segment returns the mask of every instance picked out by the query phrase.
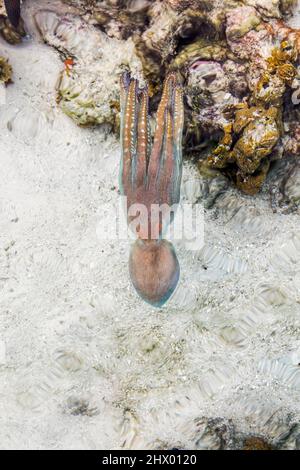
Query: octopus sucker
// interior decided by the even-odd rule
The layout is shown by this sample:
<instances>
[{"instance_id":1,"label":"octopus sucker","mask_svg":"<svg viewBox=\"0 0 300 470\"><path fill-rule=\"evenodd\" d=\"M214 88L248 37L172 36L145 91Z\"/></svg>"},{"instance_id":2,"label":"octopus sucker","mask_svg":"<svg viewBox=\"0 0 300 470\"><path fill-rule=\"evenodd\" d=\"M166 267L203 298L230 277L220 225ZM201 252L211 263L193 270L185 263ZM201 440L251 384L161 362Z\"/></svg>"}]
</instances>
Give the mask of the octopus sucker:
<instances>
[{"instance_id":1,"label":"octopus sucker","mask_svg":"<svg viewBox=\"0 0 300 470\"><path fill-rule=\"evenodd\" d=\"M128 222L130 226L139 217L139 223L135 225L137 239L131 249L129 264L130 277L137 292L144 300L154 306L162 306L172 294L178 282L180 269L174 248L170 242L162 239L163 232L172 220L172 206L179 202L180 193L182 158L181 143L183 127L183 96L181 88L174 73L170 74L165 80L161 99L158 109L154 142L150 153L150 136L148 112L149 91L147 87L140 89L138 81L132 78L126 73L121 78L121 131L122 153L120 172L121 191L127 198ZM143 207L131 214L131 209L137 204ZM154 214L153 207L159 207L159 212ZM146 209L144 216L140 218L142 210Z\"/></svg>"},{"instance_id":2,"label":"octopus sucker","mask_svg":"<svg viewBox=\"0 0 300 470\"><path fill-rule=\"evenodd\" d=\"M24 28L24 24L23 20L21 16L21 0L2 0L0 3L0 35L4 38L6 42L13 45L18 44L22 42L22 38L26 36L26 32Z\"/></svg>"},{"instance_id":3,"label":"octopus sucker","mask_svg":"<svg viewBox=\"0 0 300 470\"><path fill-rule=\"evenodd\" d=\"M143 300L155 307L162 307L169 299L173 293L180 277L180 266L173 246L170 242L163 240L156 242L144 242L137 240L131 249L129 261L129 271L134 286L137 292Z\"/></svg>"},{"instance_id":4,"label":"octopus sucker","mask_svg":"<svg viewBox=\"0 0 300 470\"><path fill-rule=\"evenodd\" d=\"M122 119L122 140L121 138L123 155L122 170L122 185L126 185L132 176L133 174L131 171L133 163L136 157L137 133L137 119L138 101L137 97L138 89L138 84L137 80L124 77L123 82L124 86L121 88L123 96L121 96L121 108L123 116ZM125 83L126 79L129 82Z\"/></svg>"},{"instance_id":5,"label":"octopus sucker","mask_svg":"<svg viewBox=\"0 0 300 470\"><path fill-rule=\"evenodd\" d=\"M223 126L224 135L219 144L207 159L208 166L232 173L233 180L239 189L248 194L254 195L260 190L266 178L274 150L279 143L283 134L282 110L285 93L292 83L297 73L295 65L298 55L294 41L283 40L278 47L273 48L269 56L265 60L265 67L260 73L259 77L254 81L252 93L247 102L239 103L233 106L234 112L231 122Z\"/></svg>"}]
</instances>

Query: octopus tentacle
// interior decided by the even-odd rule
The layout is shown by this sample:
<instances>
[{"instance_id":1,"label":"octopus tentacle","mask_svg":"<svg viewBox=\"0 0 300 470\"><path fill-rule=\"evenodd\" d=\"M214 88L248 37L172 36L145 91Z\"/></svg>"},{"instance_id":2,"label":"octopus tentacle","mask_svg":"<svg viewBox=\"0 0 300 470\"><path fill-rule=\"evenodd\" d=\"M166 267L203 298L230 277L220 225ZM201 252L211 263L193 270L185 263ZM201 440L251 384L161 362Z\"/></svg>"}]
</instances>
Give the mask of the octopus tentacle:
<instances>
[{"instance_id":1,"label":"octopus tentacle","mask_svg":"<svg viewBox=\"0 0 300 470\"><path fill-rule=\"evenodd\" d=\"M164 140L161 155L160 167L159 171L158 180L158 189L162 203L170 203L171 199L169 195L170 184L169 183L172 178L174 163L174 126L173 121L172 110L167 108L165 112L166 115L165 120L165 129Z\"/></svg>"},{"instance_id":2,"label":"octopus tentacle","mask_svg":"<svg viewBox=\"0 0 300 470\"><path fill-rule=\"evenodd\" d=\"M150 159L148 172L149 178L149 184L155 184L157 180L160 169L161 158L165 136L166 122L167 115L166 114L166 110L168 107L172 108L172 101L173 97L174 89L176 85L176 76L173 72L166 77L164 82L162 95L160 103L158 108L156 120L156 128L154 136L154 141Z\"/></svg>"}]
</instances>

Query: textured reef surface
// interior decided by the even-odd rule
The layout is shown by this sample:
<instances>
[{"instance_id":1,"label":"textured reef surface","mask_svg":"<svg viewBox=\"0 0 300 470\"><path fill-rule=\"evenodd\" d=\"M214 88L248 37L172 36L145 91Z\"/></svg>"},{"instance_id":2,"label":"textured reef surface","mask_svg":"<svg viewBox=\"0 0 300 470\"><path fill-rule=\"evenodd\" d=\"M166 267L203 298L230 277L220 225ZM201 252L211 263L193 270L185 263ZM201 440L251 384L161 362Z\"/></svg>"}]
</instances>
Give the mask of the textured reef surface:
<instances>
[{"instance_id":1,"label":"textured reef surface","mask_svg":"<svg viewBox=\"0 0 300 470\"><path fill-rule=\"evenodd\" d=\"M172 295L178 283L180 272L179 264L172 244L162 239L172 218L170 212L154 214L153 205L159 207L164 205L170 208L179 203L182 171L182 135L184 119L184 109L182 88L175 73L169 74L165 79L161 101L158 108L155 134L152 148L151 143L149 117L148 113L149 105L149 96L148 87L140 88L138 80L131 78L130 74L126 72L121 75L120 86L121 128L120 137L122 152L120 171L120 188L123 194L127 199L127 222L136 226L137 241L132 246L129 265L131 279L139 295L152 305L162 306Z\"/></svg>"},{"instance_id":2,"label":"textured reef surface","mask_svg":"<svg viewBox=\"0 0 300 470\"><path fill-rule=\"evenodd\" d=\"M299 86L299 45L300 5L280 0L210 1L94 1L24 0L21 7L25 35L11 26L2 10L0 48L0 71L11 64L0 110L0 399L0 440L2 448L77 449L141 448L154 449L299 449L300 443L300 307L300 224L299 220L300 180L299 154L300 146L299 106L296 98ZM181 76L185 97L184 159L181 190L181 200L204 205L204 246L189 252L180 240L174 243L182 275L173 296L162 309L154 308L142 301L131 286L128 270L129 241L99 238L107 203L117 205L120 152L119 129L119 80L121 72L128 71L142 83L149 80L151 133L165 75L172 70Z\"/></svg>"},{"instance_id":3,"label":"textured reef surface","mask_svg":"<svg viewBox=\"0 0 300 470\"><path fill-rule=\"evenodd\" d=\"M298 59L300 48L300 34L296 28L289 27L284 23L298 3L292 0L258 1L252 0L177 1L159 0L152 2L146 0L118 1L89 1L65 0L66 4L78 9L81 21L93 25L104 34L108 41L118 41L123 44L130 40L133 45L132 53L139 62L139 78L143 77L150 81L150 93L159 95L163 79L170 70L176 70L181 73L184 83L187 106L186 110L185 149L192 158L198 160L200 172L210 178L217 178L224 175L246 194L254 195L260 190L274 162L292 154L300 136L292 123L298 122L299 106L292 102L291 95L299 88ZM84 124L86 117L79 111L81 119L76 118L78 102L88 101L88 97L73 95L74 81L79 88L78 69L74 68L74 73L65 77L60 92L65 108L71 108L75 119ZM123 57L119 66L128 66L128 59ZM108 112L102 120L113 121ZM43 31L45 40L49 41L47 34ZM67 48L71 54L79 54Z\"/></svg>"},{"instance_id":4,"label":"textured reef surface","mask_svg":"<svg viewBox=\"0 0 300 470\"><path fill-rule=\"evenodd\" d=\"M200 173L208 180L228 181L247 194L254 195L261 190L273 167L287 165L286 175L297 166L297 156L299 145L299 94L300 84L299 69L300 36L296 23L289 27L286 23L295 10L297 2L292 0L258 1L253 0L195 1L180 2L163 0L101 1L68 0L51 2L46 0L41 2L34 1L22 3L22 19L17 28L13 27L3 13L0 18L0 32L9 43L19 43L25 33L24 21L35 35L58 51L64 64L57 86L57 99L62 110L81 126L106 125L119 133L119 101L118 78L123 71L130 71L137 79L149 81L149 95L153 96L151 112L155 111L160 96L162 83L167 73L174 70L181 74L186 100L184 139L185 156L197 162ZM291 196L285 181L280 181L271 196L273 206L287 205L294 210L300 201L294 190Z\"/></svg>"}]
</instances>

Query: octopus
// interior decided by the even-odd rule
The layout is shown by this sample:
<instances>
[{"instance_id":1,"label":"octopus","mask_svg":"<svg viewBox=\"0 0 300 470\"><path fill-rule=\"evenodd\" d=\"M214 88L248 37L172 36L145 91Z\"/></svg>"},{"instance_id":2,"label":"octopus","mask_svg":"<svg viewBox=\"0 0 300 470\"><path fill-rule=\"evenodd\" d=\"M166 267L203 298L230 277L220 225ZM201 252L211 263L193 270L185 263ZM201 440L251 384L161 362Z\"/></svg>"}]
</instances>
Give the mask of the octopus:
<instances>
[{"instance_id":1,"label":"octopus","mask_svg":"<svg viewBox=\"0 0 300 470\"><path fill-rule=\"evenodd\" d=\"M18 27L20 18L20 0L4 0L5 8L9 19L12 25L16 28Z\"/></svg>"},{"instance_id":2,"label":"octopus","mask_svg":"<svg viewBox=\"0 0 300 470\"><path fill-rule=\"evenodd\" d=\"M182 139L184 116L183 95L182 88L175 73L170 73L165 80L161 100L157 111L156 126L152 148L148 114L149 100L149 94L148 87L140 88L138 80L132 78L126 71L121 78L120 106L121 110L121 139L122 153L120 169L120 184L121 192L127 199L127 219L129 227L135 232L137 238L131 249L129 261L129 269L131 280L138 294L147 302L154 306L160 307L168 300L175 289L179 279L180 269L178 260L173 245L162 237L174 217L174 207L179 203L182 166Z\"/></svg>"}]
</instances>

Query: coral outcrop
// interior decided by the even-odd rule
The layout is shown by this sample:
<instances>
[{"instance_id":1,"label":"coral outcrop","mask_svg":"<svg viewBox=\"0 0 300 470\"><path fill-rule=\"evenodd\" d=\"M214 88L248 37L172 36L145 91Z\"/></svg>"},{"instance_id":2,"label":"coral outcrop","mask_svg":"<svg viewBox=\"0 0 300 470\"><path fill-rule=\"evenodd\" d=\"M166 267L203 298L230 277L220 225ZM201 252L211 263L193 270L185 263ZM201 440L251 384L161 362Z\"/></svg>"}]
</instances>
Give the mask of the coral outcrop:
<instances>
[{"instance_id":1,"label":"coral outcrop","mask_svg":"<svg viewBox=\"0 0 300 470\"><path fill-rule=\"evenodd\" d=\"M67 14L61 14L55 10L41 9L36 12L34 19L39 32L43 40L61 52L64 62L64 67L58 85L58 102L64 112L68 115L78 124L84 126L101 124L106 123L118 128L119 121L119 76L129 65L136 74L142 68L134 52L134 46L131 40L126 41L110 38L104 33L85 22L79 17Z\"/></svg>"},{"instance_id":2,"label":"coral outcrop","mask_svg":"<svg viewBox=\"0 0 300 470\"><path fill-rule=\"evenodd\" d=\"M297 137L295 113L299 107L298 100L291 100L291 94L295 97L299 86L299 73L300 31L285 24L285 17L294 9L295 0L211 0L158 0L154 1L142 0L61 0L50 6L46 1L36 2L26 16L32 15L42 39L60 52L65 63L58 89L58 101L62 109L81 126L109 123L117 131L119 127L118 77L126 69L141 80L149 82L149 96L154 98L151 103L150 113L156 110L165 76L173 70L180 74L186 98L184 140L185 154L198 161L200 170L209 175L225 175L245 193L254 194L260 190L275 159L297 153ZM6 27L8 19L2 21L2 33L13 43L13 32ZM27 5L24 1L23 5L25 21Z\"/></svg>"},{"instance_id":3,"label":"coral outcrop","mask_svg":"<svg viewBox=\"0 0 300 470\"><path fill-rule=\"evenodd\" d=\"M3 57L0 56L0 83L8 84L11 80L12 74L12 68L8 61L8 60Z\"/></svg>"}]
</instances>

